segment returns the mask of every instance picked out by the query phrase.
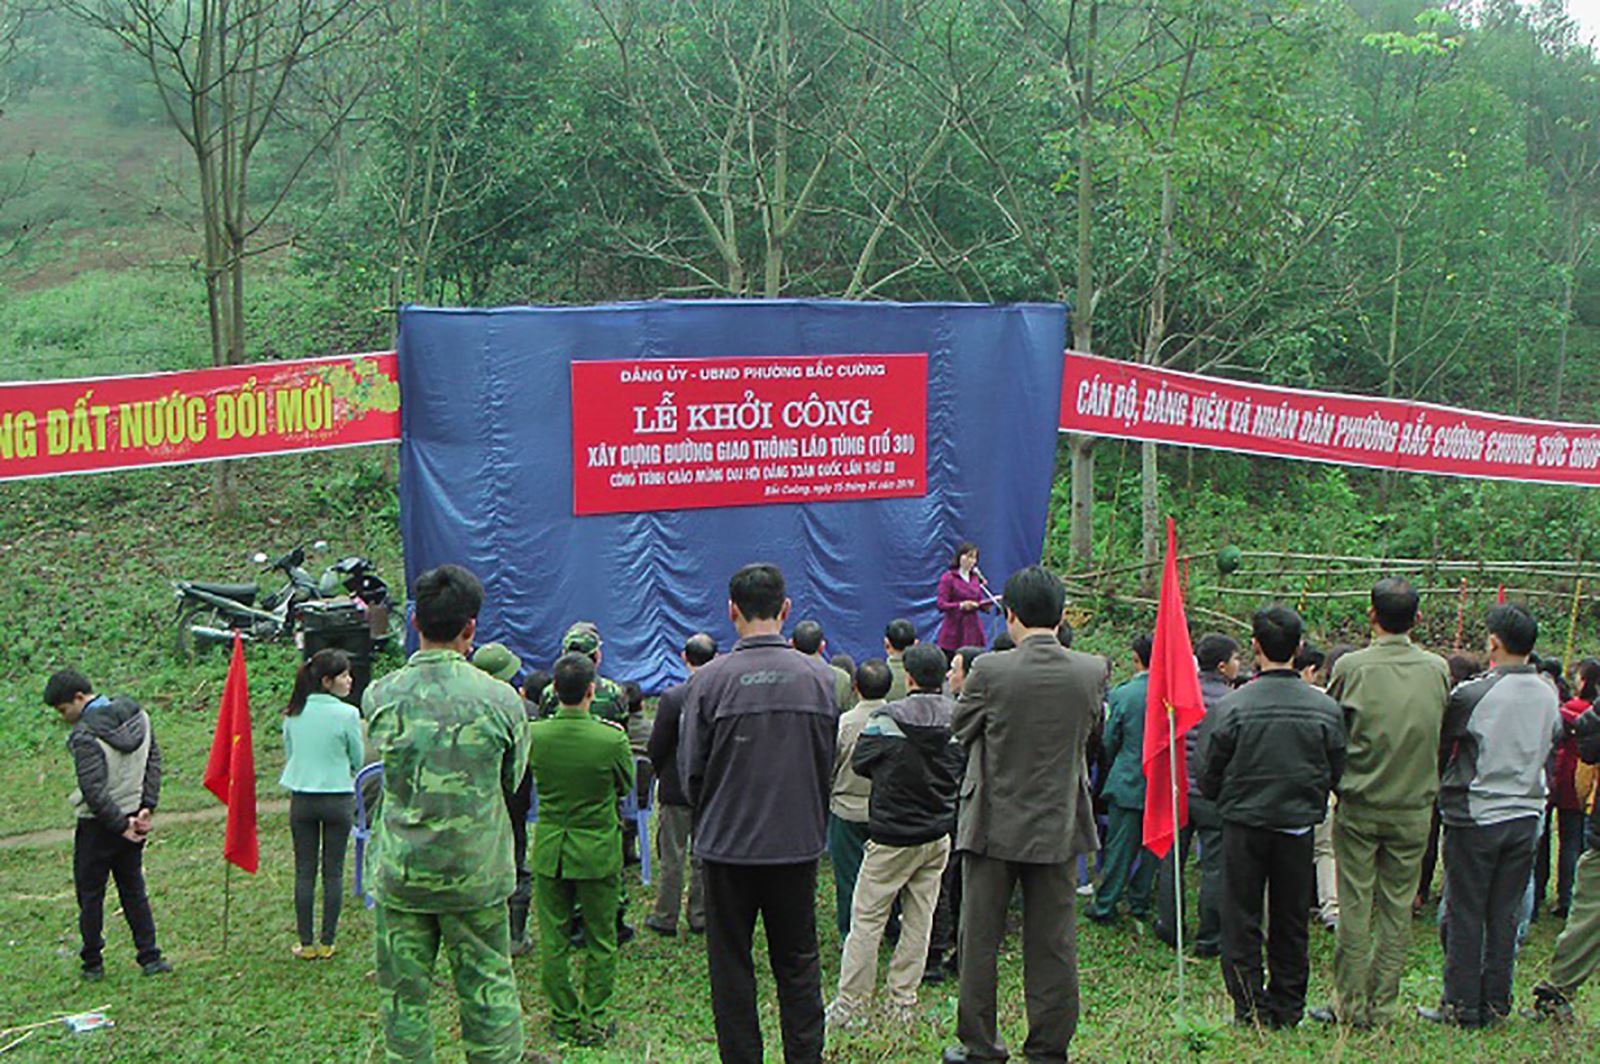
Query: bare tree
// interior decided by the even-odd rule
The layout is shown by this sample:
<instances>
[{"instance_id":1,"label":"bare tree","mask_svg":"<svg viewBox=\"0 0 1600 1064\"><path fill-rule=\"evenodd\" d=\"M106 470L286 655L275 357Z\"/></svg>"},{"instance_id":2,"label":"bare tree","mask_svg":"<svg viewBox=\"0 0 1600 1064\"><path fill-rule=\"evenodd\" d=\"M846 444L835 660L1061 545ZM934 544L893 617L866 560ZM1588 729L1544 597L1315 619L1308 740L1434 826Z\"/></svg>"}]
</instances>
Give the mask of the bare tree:
<instances>
[{"instance_id":1,"label":"bare tree","mask_svg":"<svg viewBox=\"0 0 1600 1064\"><path fill-rule=\"evenodd\" d=\"M218 365L242 363L245 353L245 285L247 260L278 244L257 242L296 180L353 111L361 93L348 91L342 104L304 137L277 186L259 201L252 198L252 162L268 131L285 121L308 87L300 75L350 39L372 10L358 0L67 0L62 6L87 23L109 33L144 64L169 120L188 144L195 160L203 228L202 266L206 283L213 363Z\"/></svg>"}]
</instances>

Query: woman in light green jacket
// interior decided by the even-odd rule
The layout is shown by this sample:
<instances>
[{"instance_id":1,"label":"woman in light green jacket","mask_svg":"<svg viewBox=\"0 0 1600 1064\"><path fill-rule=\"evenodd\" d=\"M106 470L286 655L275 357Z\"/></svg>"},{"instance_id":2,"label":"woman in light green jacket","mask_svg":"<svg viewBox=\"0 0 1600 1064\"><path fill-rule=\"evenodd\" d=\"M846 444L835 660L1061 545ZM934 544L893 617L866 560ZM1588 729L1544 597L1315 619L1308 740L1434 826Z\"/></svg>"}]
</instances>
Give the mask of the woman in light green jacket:
<instances>
[{"instance_id":1,"label":"woman in light green jacket","mask_svg":"<svg viewBox=\"0 0 1600 1064\"><path fill-rule=\"evenodd\" d=\"M314 960L332 958L342 899L344 857L354 817L354 779L362 764L363 743L358 709L342 700L352 689L349 658L340 650L324 648L300 666L283 725L286 764L279 783L291 791L290 822L295 862L294 900L299 943L291 951L300 959ZM314 942L313 910L319 857L323 882L323 921L320 942Z\"/></svg>"}]
</instances>

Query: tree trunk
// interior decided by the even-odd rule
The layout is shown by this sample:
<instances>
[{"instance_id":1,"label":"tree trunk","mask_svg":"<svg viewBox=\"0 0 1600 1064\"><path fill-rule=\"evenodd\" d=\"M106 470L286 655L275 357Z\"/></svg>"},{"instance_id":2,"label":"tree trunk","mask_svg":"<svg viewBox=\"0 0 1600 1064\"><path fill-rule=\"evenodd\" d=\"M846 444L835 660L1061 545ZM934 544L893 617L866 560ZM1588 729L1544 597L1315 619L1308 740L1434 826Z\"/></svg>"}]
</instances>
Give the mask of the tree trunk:
<instances>
[{"instance_id":1,"label":"tree trunk","mask_svg":"<svg viewBox=\"0 0 1600 1064\"><path fill-rule=\"evenodd\" d=\"M1165 334L1165 299L1167 278L1172 256L1172 229L1175 206L1175 194L1169 161L1163 168L1162 195L1160 218L1160 242L1155 280L1151 298L1148 327L1145 338L1143 360L1146 365L1158 365L1161 345ZM1145 564L1141 584L1144 594L1151 595L1157 591L1162 537L1156 443L1141 443L1141 495L1142 553Z\"/></svg>"},{"instance_id":2,"label":"tree trunk","mask_svg":"<svg viewBox=\"0 0 1600 1064\"><path fill-rule=\"evenodd\" d=\"M1078 116L1079 133L1076 201L1077 227L1076 304L1072 309L1073 341L1075 350L1086 354L1093 353L1093 244L1092 240L1093 174L1091 152L1093 83L1098 4L1090 3ZM1071 494L1069 546L1072 565L1083 570L1093 566L1094 437L1072 434L1068 440L1071 465Z\"/></svg>"},{"instance_id":3,"label":"tree trunk","mask_svg":"<svg viewBox=\"0 0 1600 1064\"><path fill-rule=\"evenodd\" d=\"M1577 230L1579 211L1574 207L1569 206L1566 247L1566 268L1563 289L1562 312L1554 386L1554 400L1551 410L1551 417L1560 419L1564 380L1564 375L1568 349L1570 324L1574 297L1575 278L1579 264Z\"/></svg>"},{"instance_id":4,"label":"tree trunk","mask_svg":"<svg viewBox=\"0 0 1600 1064\"><path fill-rule=\"evenodd\" d=\"M1076 433L1069 435L1068 442L1071 466L1071 496L1069 546L1071 563L1075 569L1084 570L1093 567L1093 520L1094 470L1093 448L1098 441L1096 437Z\"/></svg>"},{"instance_id":5,"label":"tree trunk","mask_svg":"<svg viewBox=\"0 0 1600 1064\"><path fill-rule=\"evenodd\" d=\"M1157 444L1147 441L1141 443L1141 504L1142 554L1145 565L1141 578L1141 587L1145 595L1153 595L1158 591L1162 542L1157 454Z\"/></svg>"},{"instance_id":6,"label":"tree trunk","mask_svg":"<svg viewBox=\"0 0 1600 1064\"><path fill-rule=\"evenodd\" d=\"M1387 342L1385 395L1389 398L1396 398L1398 389L1397 369L1398 357L1398 327L1400 316L1401 284L1405 247L1405 231L1403 227L1397 230L1395 237L1394 266L1391 287L1391 307Z\"/></svg>"}]
</instances>

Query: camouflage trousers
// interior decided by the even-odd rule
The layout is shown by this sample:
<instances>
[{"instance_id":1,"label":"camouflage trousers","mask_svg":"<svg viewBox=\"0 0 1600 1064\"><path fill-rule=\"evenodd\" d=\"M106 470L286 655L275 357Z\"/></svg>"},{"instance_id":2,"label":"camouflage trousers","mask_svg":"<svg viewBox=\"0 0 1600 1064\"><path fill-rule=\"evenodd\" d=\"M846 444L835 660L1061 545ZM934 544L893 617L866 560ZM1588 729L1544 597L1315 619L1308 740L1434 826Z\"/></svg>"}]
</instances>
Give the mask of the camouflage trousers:
<instances>
[{"instance_id":1,"label":"camouflage trousers","mask_svg":"<svg viewBox=\"0 0 1600 1064\"><path fill-rule=\"evenodd\" d=\"M570 1038L605 1027L605 1010L613 993L618 942L616 925L609 915L616 912L620 877L612 876L596 879L565 879L536 874L534 894L540 934L541 986L550 1005L551 1026L559 1036ZM608 914L603 918L585 921L583 992L581 1001L572 984L570 965L571 946L569 928L575 907L587 913Z\"/></svg>"},{"instance_id":2,"label":"camouflage trousers","mask_svg":"<svg viewBox=\"0 0 1600 1064\"><path fill-rule=\"evenodd\" d=\"M458 999L464 1054L469 1064L504 1064L521 1059L523 1040L522 1020L510 956L506 907L503 903L472 910L434 913L403 911L380 905L375 909L377 976L388 1062L432 1062L434 1054L428 1003L434 967L441 943L449 960Z\"/></svg>"}]
</instances>

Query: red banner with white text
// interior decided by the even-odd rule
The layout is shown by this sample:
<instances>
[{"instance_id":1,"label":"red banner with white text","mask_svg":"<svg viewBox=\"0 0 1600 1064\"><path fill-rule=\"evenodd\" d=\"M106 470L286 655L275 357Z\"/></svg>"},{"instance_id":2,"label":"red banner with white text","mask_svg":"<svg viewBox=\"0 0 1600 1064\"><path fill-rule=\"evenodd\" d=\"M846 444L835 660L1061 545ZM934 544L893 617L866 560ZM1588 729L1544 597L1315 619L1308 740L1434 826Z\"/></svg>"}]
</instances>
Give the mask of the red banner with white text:
<instances>
[{"instance_id":1,"label":"red banner with white text","mask_svg":"<svg viewBox=\"0 0 1600 1064\"><path fill-rule=\"evenodd\" d=\"M927 488L926 443L927 355L917 354L587 361L571 363L574 509L576 515L782 503L841 501L925 495Z\"/></svg>"},{"instance_id":2,"label":"red banner with white text","mask_svg":"<svg viewBox=\"0 0 1600 1064\"><path fill-rule=\"evenodd\" d=\"M1153 368L1134 363L1068 352L1064 366L1060 424L1063 431L1288 458L1442 475L1478 477L1600 487L1600 425L1560 423L1469 411L1430 403L1280 388Z\"/></svg>"},{"instance_id":3,"label":"red banner with white text","mask_svg":"<svg viewBox=\"0 0 1600 1064\"><path fill-rule=\"evenodd\" d=\"M400 437L400 400L395 353L383 352L131 376L36 382L0 382L0 480L110 471L145 466L198 462L398 441Z\"/></svg>"}]
</instances>

